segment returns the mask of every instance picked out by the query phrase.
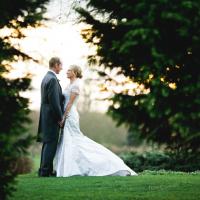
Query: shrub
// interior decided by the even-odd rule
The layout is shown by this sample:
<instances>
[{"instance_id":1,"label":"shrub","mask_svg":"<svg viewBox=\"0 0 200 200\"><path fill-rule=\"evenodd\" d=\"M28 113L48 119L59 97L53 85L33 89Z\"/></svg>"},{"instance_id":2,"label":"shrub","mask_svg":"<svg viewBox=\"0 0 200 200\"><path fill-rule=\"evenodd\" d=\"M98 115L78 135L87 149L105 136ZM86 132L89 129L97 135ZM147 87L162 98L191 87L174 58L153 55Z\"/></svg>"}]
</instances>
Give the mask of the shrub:
<instances>
[{"instance_id":1,"label":"shrub","mask_svg":"<svg viewBox=\"0 0 200 200\"><path fill-rule=\"evenodd\" d=\"M127 165L133 169L137 172L140 172L146 170L160 170L165 169L163 170L182 171L189 171L187 172L195 171L200 169L200 160L199 156L193 156L195 155L187 156L189 155L181 156L174 155L176 154L165 152L167 153L157 152L148 152L141 154L132 152L132 153L121 154L121 157Z\"/></svg>"},{"instance_id":2,"label":"shrub","mask_svg":"<svg viewBox=\"0 0 200 200\"><path fill-rule=\"evenodd\" d=\"M25 156L20 156L22 157L16 158L18 159L14 161L11 165L11 171L16 174L21 174L30 173L32 171L33 167L33 162L29 157Z\"/></svg>"}]
</instances>

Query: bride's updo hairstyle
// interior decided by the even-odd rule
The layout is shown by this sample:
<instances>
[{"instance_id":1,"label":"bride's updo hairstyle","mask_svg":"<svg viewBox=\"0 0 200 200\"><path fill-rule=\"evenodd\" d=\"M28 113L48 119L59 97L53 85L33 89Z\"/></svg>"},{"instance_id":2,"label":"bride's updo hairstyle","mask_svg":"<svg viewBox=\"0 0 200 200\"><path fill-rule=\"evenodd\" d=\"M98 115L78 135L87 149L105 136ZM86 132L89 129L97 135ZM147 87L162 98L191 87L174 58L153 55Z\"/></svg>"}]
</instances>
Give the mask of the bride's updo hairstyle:
<instances>
[{"instance_id":1,"label":"bride's updo hairstyle","mask_svg":"<svg viewBox=\"0 0 200 200\"><path fill-rule=\"evenodd\" d=\"M82 70L79 66L75 65L71 65L70 68L75 74L77 78L82 78L83 77L82 74Z\"/></svg>"}]
</instances>

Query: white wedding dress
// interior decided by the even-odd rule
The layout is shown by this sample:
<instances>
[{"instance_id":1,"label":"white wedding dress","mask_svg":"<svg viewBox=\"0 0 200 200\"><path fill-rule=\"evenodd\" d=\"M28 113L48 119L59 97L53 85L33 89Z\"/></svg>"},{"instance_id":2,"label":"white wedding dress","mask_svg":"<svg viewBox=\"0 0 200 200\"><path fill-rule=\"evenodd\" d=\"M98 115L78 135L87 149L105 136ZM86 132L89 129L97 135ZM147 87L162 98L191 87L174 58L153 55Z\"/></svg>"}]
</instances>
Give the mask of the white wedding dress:
<instances>
[{"instance_id":1,"label":"white wedding dress","mask_svg":"<svg viewBox=\"0 0 200 200\"><path fill-rule=\"evenodd\" d=\"M58 146L55 158L55 169L57 173L57 177L67 177L76 175L83 176L97 176L116 175L120 176L137 175L134 171L127 166L119 157L103 146L95 142L87 137L80 131L79 122L79 115L76 108L77 104L78 96L77 96L69 113L69 116L66 120L64 127L63 133L58 144ZM71 92L79 94L80 93L79 80L77 80L69 85L63 93L65 97L65 108L69 100Z\"/></svg>"}]
</instances>

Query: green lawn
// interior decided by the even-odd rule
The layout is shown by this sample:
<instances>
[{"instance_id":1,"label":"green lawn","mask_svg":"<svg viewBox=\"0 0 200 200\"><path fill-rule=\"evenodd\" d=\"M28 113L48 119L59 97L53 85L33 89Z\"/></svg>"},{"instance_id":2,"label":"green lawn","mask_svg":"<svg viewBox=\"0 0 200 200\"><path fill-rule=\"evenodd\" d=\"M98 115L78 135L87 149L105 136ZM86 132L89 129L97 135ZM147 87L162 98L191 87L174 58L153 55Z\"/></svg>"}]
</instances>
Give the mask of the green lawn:
<instances>
[{"instance_id":1,"label":"green lawn","mask_svg":"<svg viewBox=\"0 0 200 200\"><path fill-rule=\"evenodd\" d=\"M63 200L67 199L74 200L119 200L117 199L126 200L192 200L196 200L200 199L200 173L191 174L183 173L155 172L145 172L136 177L81 177L59 178L38 178L36 174L20 175L18 178L18 185L17 190L14 194L12 200Z\"/></svg>"}]
</instances>

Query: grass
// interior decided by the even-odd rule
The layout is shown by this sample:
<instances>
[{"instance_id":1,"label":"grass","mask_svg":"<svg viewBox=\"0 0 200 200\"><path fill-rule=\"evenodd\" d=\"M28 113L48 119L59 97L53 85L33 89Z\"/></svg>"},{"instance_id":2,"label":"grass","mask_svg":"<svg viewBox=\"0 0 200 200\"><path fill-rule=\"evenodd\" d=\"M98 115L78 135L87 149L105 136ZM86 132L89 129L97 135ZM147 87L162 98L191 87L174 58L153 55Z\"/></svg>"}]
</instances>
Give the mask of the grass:
<instances>
[{"instance_id":1,"label":"grass","mask_svg":"<svg viewBox=\"0 0 200 200\"><path fill-rule=\"evenodd\" d=\"M79 177L79 176L67 178L38 178L35 174L21 175L17 178L18 182L17 190L11 200L41 200L45 199L52 200L63 200L67 199L74 200L140 200L195 200L200 199L200 173L192 174L184 173L162 172L145 172L136 177L88 177Z\"/></svg>"}]
</instances>

